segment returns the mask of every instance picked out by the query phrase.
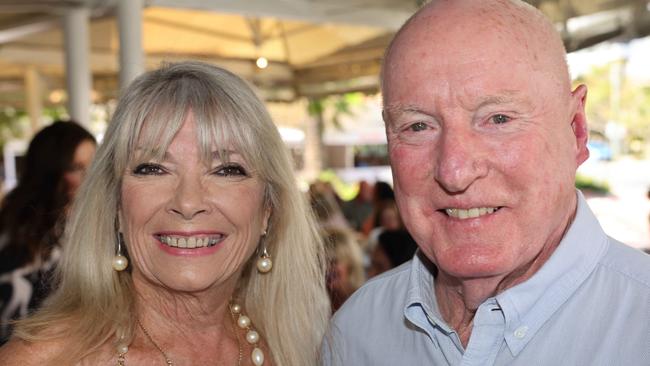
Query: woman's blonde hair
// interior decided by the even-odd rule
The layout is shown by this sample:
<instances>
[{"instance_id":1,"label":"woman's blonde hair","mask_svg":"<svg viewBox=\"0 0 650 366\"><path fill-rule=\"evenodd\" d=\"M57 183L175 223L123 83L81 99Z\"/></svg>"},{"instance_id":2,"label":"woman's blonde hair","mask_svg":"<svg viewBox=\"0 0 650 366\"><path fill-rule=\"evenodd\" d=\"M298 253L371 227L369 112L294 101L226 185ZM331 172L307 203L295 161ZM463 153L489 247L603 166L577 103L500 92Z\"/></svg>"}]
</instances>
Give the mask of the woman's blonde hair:
<instances>
[{"instance_id":1,"label":"woman's blonde hair","mask_svg":"<svg viewBox=\"0 0 650 366\"><path fill-rule=\"evenodd\" d=\"M243 300L249 316L269 346L275 365L315 365L321 339L326 327L330 309L325 288L323 248L315 221L295 180L290 156L264 105L244 81L226 70L200 62L182 62L167 64L136 79L124 92L75 203L67 226L63 258L58 271L59 287L40 311L19 323L14 334L30 342L63 337L70 346L63 349L57 362L74 363L97 350L106 343L122 337L128 340L132 338L136 321L134 308L135 296L129 271L117 272L112 269L111 262L115 254L116 220L120 198L122 176L135 159L161 158L190 111L197 126L201 153L208 159L214 146L224 146L241 154L264 184L266 201L271 210L268 233L264 240L274 263L272 272L262 275L257 272L254 255L245 266L237 296ZM134 154L136 142L143 153Z\"/></svg>"}]
</instances>

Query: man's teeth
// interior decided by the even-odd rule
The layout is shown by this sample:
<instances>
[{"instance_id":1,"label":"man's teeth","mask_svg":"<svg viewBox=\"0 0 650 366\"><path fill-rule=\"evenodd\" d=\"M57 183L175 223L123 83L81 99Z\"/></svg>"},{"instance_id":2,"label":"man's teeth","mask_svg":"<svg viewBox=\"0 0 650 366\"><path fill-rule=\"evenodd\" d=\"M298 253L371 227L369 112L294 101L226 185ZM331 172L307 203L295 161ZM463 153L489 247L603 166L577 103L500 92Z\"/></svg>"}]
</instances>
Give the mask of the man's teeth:
<instances>
[{"instance_id":1,"label":"man's teeth","mask_svg":"<svg viewBox=\"0 0 650 366\"><path fill-rule=\"evenodd\" d=\"M156 235L157 239L162 243L172 247L185 248L193 248L210 247L215 245L223 239L224 235L218 235L195 237L178 236L164 235Z\"/></svg>"},{"instance_id":2,"label":"man's teeth","mask_svg":"<svg viewBox=\"0 0 650 366\"><path fill-rule=\"evenodd\" d=\"M480 208L461 209L455 208L449 208L445 209L446 214L451 217L462 219L475 218L485 215L493 213L499 209L499 207L482 207Z\"/></svg>"}]
</instances>

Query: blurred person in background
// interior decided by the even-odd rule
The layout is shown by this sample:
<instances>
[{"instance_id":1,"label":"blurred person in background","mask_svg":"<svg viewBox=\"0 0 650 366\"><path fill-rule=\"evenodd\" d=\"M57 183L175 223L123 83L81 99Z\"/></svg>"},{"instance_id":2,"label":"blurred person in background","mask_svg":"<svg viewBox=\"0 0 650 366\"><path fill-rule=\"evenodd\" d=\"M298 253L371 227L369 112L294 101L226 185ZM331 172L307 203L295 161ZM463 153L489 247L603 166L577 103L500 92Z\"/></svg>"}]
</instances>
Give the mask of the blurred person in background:
<instances>
[{"instance_id":1,"label":"blurred person in background","mask_svg":"<svg viewBox=\"0 0 650 366\"><path fill-rule=\"evenodd\" d=\"M326 250L326 256L328 261L327 280L327 287L331 302L332 308L332 313L336 311L354 291L360 287L365 280L361 249L353 233L348 230L334 229L326 229L323 233Z\"/></svg>"},{"instance_id":2,"label":"blurred person in background","mask_svg":"<svg viewBox=\"0 0 650 366\"><path fill-rule=\"evenodd\" d=\"M49 278L60 257L61 240L68 210L95 152L96 142L93 136L81 126L73 122L57 121L38 132L31 141L24 159L24 163L17 185L4 199L0 209L0 344L6 342L11 332L11 320L22 318L30 311L37 307L50 291L50 283Z\"/></svg>"},{"instance_id":3,"label":"blurred person in background","mask_svg":"<svg viewBox=\"0 0 650 366\"><path fill-rule=\"evenodd\" d=\"M371 278L398 266L410 260L413 256L417 249L417 244L408 232L404 229L398 230L386 230L379 235L377 244L372 251L370 257L370 267L368 271L368 278Z\"/></svg>"},{"instance_id":4,"label":"blurred person in background","mask_svg":"<svg viewBox=\"0 0 650 366\"><path fill-rule=\"evenodd\" d=\"M345 217L338 202L337 196L330 183L325 182L318 181L311 184L309 188L309 199L311 207L316 217L321 228L326 229L350 229L350 226Z\"/></svg>"},{"instance_id":5,"label":"blurred person in background","mask_svg":"<svg viewBox=\"0 0 650 366\"><path fill-rule=\"evenodd\" d=\"M370 214L362 224L361 231L366 238L373 229L381 226L381 214L385 206L394 204L395 200L395 197L393 189L387 182L377 181L374 186L373 191L372 206L372 210Z\"/></svg>"},{"instance_id":6,"label":"blurred person in background","mask_svg":"<svg viewBox=\"0 0 650 366\"><path fill-rule=\"evenodd\" d=\"M350 201L343 202L342 209L344 215L348 222L355 231L360 232L363 224L372 213L373 205L373 186L366 181L363 180L359 182L359 189L357 195Z\"/></svg>"},{"instance_id":7,"label":"blurred person in background","mask_svg":"<svg viewBox=\"0 0 650 366\"><path fill-rule=\"evenodd\" d=\"M379 235L386 231L406 230L401 218L398 207L394 199L392 200L386 200L380 204L377 210L373 215L373 219L376 226L369 232L365 248L368 253L371 253L377 245Z\"/></svg>"}]
</instances>

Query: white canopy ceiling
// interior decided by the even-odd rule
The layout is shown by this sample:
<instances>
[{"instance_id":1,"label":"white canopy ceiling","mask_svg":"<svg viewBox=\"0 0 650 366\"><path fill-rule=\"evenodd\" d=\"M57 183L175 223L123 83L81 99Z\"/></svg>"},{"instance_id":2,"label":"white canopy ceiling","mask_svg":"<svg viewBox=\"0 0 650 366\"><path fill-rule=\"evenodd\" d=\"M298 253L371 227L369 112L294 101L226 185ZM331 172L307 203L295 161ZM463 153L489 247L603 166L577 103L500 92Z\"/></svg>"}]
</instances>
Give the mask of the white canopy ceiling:
<instances>
[{"instance_id":1,"label":"white canopy ceiling","mask_svg":"<svg viewBox=\"0 0 650 366\"><path fill-rule=\"evenodd\" d=\"M266 90L270 99L291 99L301 95L318 95L349 90L374 90L377 85L376 77L382 52L393 33L425 0L148 0L143 15L143 45L147 67L154 67L164 60L195 58L218 63L251 80ZM59 18L72 8L83 6L91 9L92 19L90 30L91 68L98 97L110 98L116 94L119 43L115 20L115 0L0 0L0 103L22 104L24 77L26 68L36 68L48 90L63 88L63 38ZM628 39L650 34L650 16L648 0L528 0L556 22L569 50L579 49L610 39ZM259 55L269 59L271 65L265 70L256 69L253 62Z\"/></svg>"}]
</instances>

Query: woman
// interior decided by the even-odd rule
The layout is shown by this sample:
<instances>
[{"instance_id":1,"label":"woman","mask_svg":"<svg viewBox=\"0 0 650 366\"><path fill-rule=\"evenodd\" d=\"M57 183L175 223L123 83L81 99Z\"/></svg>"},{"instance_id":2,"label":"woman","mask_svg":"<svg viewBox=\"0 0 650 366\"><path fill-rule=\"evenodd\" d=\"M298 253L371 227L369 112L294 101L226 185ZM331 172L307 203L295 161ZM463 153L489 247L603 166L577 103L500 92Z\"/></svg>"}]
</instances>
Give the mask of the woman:
<instances>
[{"instance_id":1,"label":"woman","mask_svg":"<svg viewBox=\"0 0 650 366\"><path fill-rule=\"evenodd\" d=\"M362 233L367 237L373 229L381 225L381 212L386 205L394 204L395 200L394 192L391 186L387 182L377 181L373 188L372 211L362 226Z\"/></svg>"},{"instance_id":2,"label":"woman","mask_svg":"<svg viewBox=\"0 0 650 366\"><path fill-rule=\"evenodd\" d=\"M0 344L5 343L11 332L11 321L25 316L30 311L36 308L48 293L50 288L49 278L60 257L60 241L68 209L95 153L96 143L94 137L86 130L74 122L57 121L38 132L31 141L24 158L18 184L4 199L0 208Z\"/></svg>"},{"instance_id":3,"label":"woman","mask_svg":"<svg viewBox=\"0 0 650 366\"><path fill-rule=\"evenodd\" d=\"M354 233L349 230L337 228L326 228L323 232L326 250L326 256L328 260L327 281L327 288L332 306L332 313L339 309L349 296L361 286L365 280L362 252L358 242L354 239Z\"/></svg>"},{"instance_id":4,"label":"woman","mask_svg":"<svg viewBox=\"0 0 650 366\"><path fill-rule=\"evenodd\" d=\"M368 235L365 250L368 253L372 253L377 245L379 235L386 231L405 230L405 228L397 205L394 199L392 200L384 200L373 215L377 218L373 219L379 224L371 230Z\"/></svg>"},{"instance_id":5,"label":"woman","mask_svg":"<svg viewBox=\"0 0 650 366\"><path fill-rule=\"evenodd\" d=\"M412 259L418 247L416 243L407 230L388 230L379 235L377 246L371 251L370 266L368 270L368 278L371 278L398 266Z\"/></svg>"},{"instance_id":6,"label":"woman","mask_svg":"<svg viewBox=\"0 0 650 366\"><path fill-rule=\"evenodd\" d=\"M349 229L349 225L346 220L337 201L336 194L332 188L326 182L315 182L310 185L309 190L309 199L311 208L315 215L320 227L323 229L338 229L345 230Z\"/></svg>"},{"instance_id":7,"label":"woman","mask_svg":"<svg viewBox=\"0 0 650 366\"><path fill-rule=\"evenodd\" d=\"M141 76L129 86L122 97L82 189L69 224L59 289L37 314L20 323L15 333L19 338L0 350L0 359L12 361L7 364L170 365L314 365L330 310L324 283L324 256L316 225L295 183L289 156L263 104L240 78L222 69L196 62L170 64Z\"/></svg>"}]
</instances>

